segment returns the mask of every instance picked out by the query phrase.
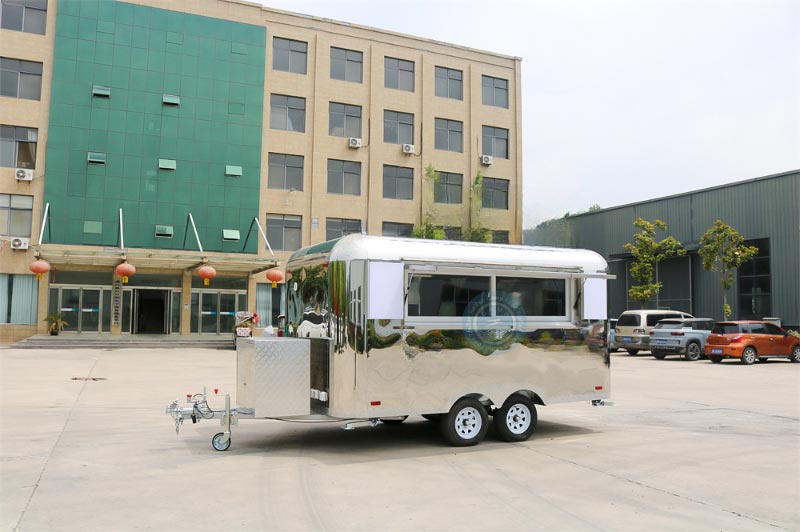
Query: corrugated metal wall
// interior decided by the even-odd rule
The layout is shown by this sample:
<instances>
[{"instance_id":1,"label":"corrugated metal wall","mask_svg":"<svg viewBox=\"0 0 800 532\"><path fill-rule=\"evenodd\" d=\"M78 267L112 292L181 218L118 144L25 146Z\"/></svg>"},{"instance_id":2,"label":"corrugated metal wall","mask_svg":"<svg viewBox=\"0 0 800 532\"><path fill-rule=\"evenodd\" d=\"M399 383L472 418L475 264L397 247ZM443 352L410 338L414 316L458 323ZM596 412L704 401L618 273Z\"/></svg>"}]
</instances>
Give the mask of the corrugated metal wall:
<instances>
[{"instance_id":1,"label":"corrugated metal wall","mask_svg":"<svg viewBox=\"0 0 800 532\"><path fill-rule=\"evenodd\" d=\"M800 170L732 184L711 189L583 214L571 218L575 247L595 250L608 258L626 253L624 244L632 241L635 228L632 223L638 216L649 220L660 219L668 223L668 233L690 248L696 248L702 235L719 219L738 230L746 239L770 238L770 260L772 284L772 314L781 317L785 324L800 325ZM722 319L722 290L716 275L703 270L701 258L692 256L692 281L693 313L697 316ZM612 267L619 279L612 282L609 295L610 312L615 313L620 304L624 305L625 280L623 262ZM737 317L737 295L735 286L729 291L729 301ZM658 238L667 236L659 231Z\"/></svg>"}]
</instances>

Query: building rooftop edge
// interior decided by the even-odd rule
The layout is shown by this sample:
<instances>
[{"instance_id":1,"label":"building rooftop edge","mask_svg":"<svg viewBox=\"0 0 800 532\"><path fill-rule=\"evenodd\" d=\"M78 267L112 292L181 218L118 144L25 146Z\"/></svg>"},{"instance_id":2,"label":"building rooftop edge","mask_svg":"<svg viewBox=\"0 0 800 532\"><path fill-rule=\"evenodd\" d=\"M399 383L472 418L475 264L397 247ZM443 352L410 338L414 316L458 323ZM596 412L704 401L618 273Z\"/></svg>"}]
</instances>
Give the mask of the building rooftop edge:
<instances>
[{"instance_id":1,"label":"building rooftop edge","mask_svg":"<svg viewBox=\"0 0 800 532\"><path fill-rule=\"evenodd\" d=\"M730 187L738 186L750 183L772 179L800 173L800 169L795 169L778 173L743 180L709 187L645 200L609 207L587 212L569 215L570 218L585 216L625 208L686 196Z\"/></svg>"},{"instance_id":2,"label":"building rooftop edge","mask_svg":"<svg viewBox=\"0 0 800 532\"><path fill-rule=\"evenodd\" d=\"M384 29L321 17L269 7L254 0L220 0L224 2L259 8L263 11L269 12L281 15L290 16L351 28L365 30L408 39L425 43L430 43L475 53L483 54L507 60L518 61L522 61L522 57L503 54L499 53L446 42Z\"/></svg>"}]
</instances>

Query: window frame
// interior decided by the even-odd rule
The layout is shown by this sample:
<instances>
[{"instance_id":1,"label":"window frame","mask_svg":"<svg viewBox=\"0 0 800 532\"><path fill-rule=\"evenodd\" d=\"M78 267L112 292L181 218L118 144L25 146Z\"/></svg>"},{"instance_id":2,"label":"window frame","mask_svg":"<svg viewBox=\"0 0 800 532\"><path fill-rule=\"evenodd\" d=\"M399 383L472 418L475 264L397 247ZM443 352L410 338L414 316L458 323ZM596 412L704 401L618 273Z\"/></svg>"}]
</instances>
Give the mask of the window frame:
<instances>
[{"instance_id":1,"label":"window frame","mask_svg":"<svg viewBox=\"0 0 800 532\"><path fill-rule=\"evenodd\" d=\"M487 208L501 210L509 210L510 180L506 179L490 177L484 177L482 183L481 204L483 208ZM496 206L496 202L495 199L498 194L505 192L505 206L501 207ZM504 192L501 188L486 186L495 183L505 183L505 188ZM487 190L490 198L491 198L488 205L486 201L487 195Z\"/></svg>"},{"instance_id":2,"label":"window frame","mask_svg":"<svg viewBox=\"0 0 800 532\"><path fill-rule=\"evenodd\" d=\"M510 84L508 79L485 75L482 75L482 104L485 105L508 109L510 100ZM497 82L503 82L506 88L499 87ZM502 104L503 96L505 100L505 105ZM498 94L500 97L500 103L498 103ZM487 89L490 91L487 94Z\"/></svg>"},{"instance_id":3,"label":"window frame","mask_svg":"<svg viewBox=\"0 0 800 532\"><path fill-rule=\"evenodd\" d=\"M358 105L331 101L329 104L329 136L348 138L362 138L362 114L363 110L362 106ZM336 134L334 127L334 117L341 116L342 126L342 135ZM353 123L357 124L357 132L353 132ZM353 114L356 109L358 114ZM342 108L340 113L338 106ZM334 110L334 106L338 107Z\"/></svg>"},{"instance_id":4,"label":"window frame","mask_svg":"<svg viewBox=\"0 0 800 532\"><path fill-rule=\"evenodd\" d=\"M381 229L382 231L382 236L401 238L405 238L410 237L413 231L414 224L410 223L403 222L383 221ZM405 230L402 235L398 230L395 234L386 234L387 223L390 227L407 229L407 234L405 234Z\"/></svg>"},{"instance_id":5,"label":"window frame","mask_svg":"<svg viewBox=\"0 0 800 532\"><path fill-rule=\"evenodd\" d=\"M339 159L327 159L327 170L328 174L327 189L327 194L333 194L349 196L361 196L362 166L361 162L357 161L351 161ZM357 175L352 172L348 172L347 165L357 165L358 169L357 180L356 178L358 194L346 192L348 176L352 176ZM341 177L341 192L332 191L331 183L335 181ZM341 163L341 171L331 168L331 163ZM332 172L335 174L332 177Z\"/></svg>"},{"instance_id":6,"label":"window frame","mask_svg":"<svg viewBox=\"0 0 800 532\"><path fill-rule=\"evenodd\" d=\"M464 71L436 65L435 68L435 96L445 98L463 101L463 72ZM457 82L457 96L453 96L453 84L450 82ZM451 73L458 73L459 77L455 78L451 77Z\"/></svg>"},{"instance_id":7,"label":"window frame","mask_svg":"<svg viewBox=\"0 0 800 532\"><path fill-rule=\"evenodd\" d=\"M463 185L464 179L463 174L439 171L439 180L434 184L434 203L443 204L459 205L463 203ZM457 194L458 201L450 201L452 195ZM458 183L452 182L457 177ZM457 188L457 192L453 189Z\"/></svg>"},{"instance_id":8,"label":"window frame","mask_svg":"<svg viewBox=\"0 0 800 532\"><path fill-rule=\"evenodd\" d=\"M304 156L291 154L268 152L268 179L267 188L275 190L303 191L304 179ZM299 187L289 183L289 168L300 168ZM282 169L282 177L276 174L273 178L273 168L278 169ZM299 167L297 164L288 164L291 162L296 163L299 158ZM277 185L282 178L282 186ZM296 176L292 176L292 181L296 180Z\"/></svg>"},{"instance_id":9,"label":"window frame","mask_svg":"<svg viewBox=\"0 0 800 532\"><path fill-rule=\"evenodd\" d=\"M306 98L282 94L270 93L270 129L301 133L305 133L306 113ZM293 129L289 127L292 123L290 116L291 109L297 112L302 112L302 129ZM274 122L276 115L285 120L286 128L282 127ZM285 105L275 103L275 99L285 99ZM302 101L302 109L296 105L298 101Z\"/></svg>"},{"instance_id":10,"label":"window frame","mask_svg":"<svg viewBox=\"0 0 800 532\"><path fill-rule=\"evenodd\" d=\"M272 69L274 70L305 75L307 74L308 52L308 42L284 37L273 36L273 44L272 48L273 54ZM287 69L276 64L280 57L286 56ZM277 47L278 42L286 43L286 47ZM302 61L302 69L298 64Z\"/></svg>"},{"instance_id":11,"label":"window frame","mask_svg":"<svg viewBox=\"0 0 800 532\"><path fill-rule=\"evenodd\" d=\"M458 153L463 153L463 121L449 119L436 117L434 120L435 144L435 149L440 150ZM443 133L445 143L440 143L440 133ZM454 149L454 144L457 144L457 149ZM457 129L453 128L454 125L457 125Z\"/></svg>"},{"instance_id":12,"label":"window frame","mask_svg":"<svg viewBox=\"0 0 800 532\"><path fill-rule=\"evenodd\" d=\"M577 310L571 308L571 302L575 300L577 279L569 273L529 271L520 271L516 269L497 267L481 267L479 271L475 268L459 267L448 264L435 264L410 261L405 263L404 274L405 286L410 287L411 277L421 275L450 275L484 277L490 277L490 290L492 298L491 316L470 318L470 323L481 329L497 329L497 319L510 318L506 316L497 316L496 301L497 277L528 279L552 279L564 281L564 314L557 316L515 316L515 330L532 331L542 328L559 328L578 329L572 320L577 316ZM461 316L409 316L408 309L411 299L410 294L404 305L404 317L406 325L447 330L464 330L465 318ZM414 272L414 266L424 266L426 272Z\"/></svg>"},{"instance_id":13,"label":"window frame","mask_svg":"<svg viewBox=\"0 0 800 532\"><path fill-rule=\"evenodd\" d=\"M0 235L11 237L31 238L32 234L33 212L34 206L34 196L30 195L6 193L0 193L0 212L6 212L8 213L0 216ZM12 224L27 226L25 231L12 232ZM31 205L19 206L20 198L28 198L24 201ZM17 217L23 217L20 219L15 219L15 212ZM18 204L14 205L15 197Z\"/></svg>"},{"instance_id":14,"label":"window frame","mask_svg":"<svg viewBox=\"0 0 800 532\"><path fill-rule=\"evenodd\" d=\"M384 87L390 89L401 90L407 92L415 92L415 62L413 61L388 56L384 56ZM390 81L396 77L396 86ZM410 88L404 88L409 86L409 71L410 73ZM396 71L396 75L391 73ZM408 67L410 64L410 70Z\"/></svg>"},{"instance_id":15,"label":"window frame","mask_svg":"<svg viewBox=\"0 0 800 532\"><path fill-rule=\"evenodd\" d=\"M38 62L24 60L2 56L0 59L0 96L21 99L26 99L36 101L41 101L42 82L43 74L43 64ZM20 88L22 85L23 76L32 76L38 78L37 83L37 94L35 98L24 96L20 96ZM3 81L11 79L16 74L16 82L14 94L2 92Z\"/></svg>"},{"instance_id":16,"label":"window frame","mask_svg":"<svg viewBox=\"0 0 800 532\"><path fill-rule=\"evenodd\" d=\"M358 219L352 219L332 217L328 217L326 220L326 241L332 240L338 238L340 238L349 234L360 234L362 230L362 220ZM340 226L333 236L331 225L332 223Z\"/></svg>"},{"instance_id":17,"label":"window frame","mask_svg":"<svg viewBox=\"0 0 800 532\"><path fill-rule=\"evenodd\" d=\"M489 155L496 158L503 159L510 159L510 133L509 129L490 125L482 125L482 155ZM497 144L498 141L504 141L505 145L505 155L498 155ZM497 136L498 131L505 132L505 137Z\"/></svg>"},{"instance_id":18,"label":"window frame","mask_svg":"<svg viewBox=\"0 0 800 532\"><path fill-rule=\"evenodd\" d=\"M331 46L330 51L330 78L332 79L355 83L359 84L363 83L363 52L349 49ZM334 75L334 64L342 62L344 77L338 77ZM344 52L344 58L334 58L334 51L340 52ZM350 76L351 70L349 67L352 65L358 65L352 67L357 70L357 75Z\"/></svg>"},{"instance_id":19,"label":"window frame","mask_svg":"<svg viewBox=\"0 0 800 532\"><path fill-rule=\"evenodd\" d=\"M16 0L11 2L4 0L0 4L0 29L3 29L38 35L46 35L47 13L47 0ZM3 24L7 19L8 14L2 12L9 8L14 9L22 9L22 16L20 19L20 27L11 27ZM36 12L43 17L41 20L41 31L33 31L30 29L26 29L26 23L29 19L30 12Z\"/></svg>"},{"instance_id":20,"label":"window frame","mask_svg":"<svg viewBox=\"0 0 800 532\"><path fill-rule=\"evenodd\" d=\"M391 110L384 109L384 123L383 127L384 133L384 143L393 144L414 144L414 114ZM396 140L387 139L387 132L394 136ZM410 122L402 120L410 117ZM410 136L408 135L409 130L410 125ZM390 113L395 115L393 118Z\"/></svg>"},{"instance_id":21,"label":"window frame","mask_svg":"<svg viewBox=\"0 0 800 532\"><path fill-rule=\"evenodd\" d=\"M269 240L270 230L270 219L274 220L280 220L281 224L280 226L281 236L279 243L270 239L270 246L273 250L286 251L295 251L303 247L302 222L302 215L283 214L273 213L267 213L265 220L265 233ZM299 242L297 248L286 248L286 233L287 229L297 230ZM287 221L296 222L298 226L287 226ZM273 231L277 228L273 227Z\"/></svg>"},{"instance_id":22,"label":"window frame","mask_svg":"<svg viewBox=\"0 0 800 532\"><path fill-rule=\"evenodd\" d=\"M414 197L414 169L410 167L405 167L383 164L382 181L382 195L383 199L389 199L407 201L413 201ZM410 185L410 197L398 197L397 192L397 181L408 181ZM387 175L387 169L402 170L410 172L410 177L397 175ZM393 189L396 195L392 196L387 196L387 190L391 187L387 187L387 179L394 180Z\"/></svg>"},{"instance_id":23,"label":"window frame","mask_svg":"<svg viewBox=\"0 0 800 532\"><path fill-rule=\"evenodd\" d=\"M38 129L22 126L4 125L0 125L0 167L34 169L36 168L36 159L38 151ZM20 164L19 156L21 144L32 145L32 159L31 163ZM3 153L7 143L12 160L11 164L7 165L3 163ZM32 140L21 138L24 136L30 136L32 131L34 139ZM13 129L11 136L7 137L4 135Z\"/></svg>"}]
</instances>

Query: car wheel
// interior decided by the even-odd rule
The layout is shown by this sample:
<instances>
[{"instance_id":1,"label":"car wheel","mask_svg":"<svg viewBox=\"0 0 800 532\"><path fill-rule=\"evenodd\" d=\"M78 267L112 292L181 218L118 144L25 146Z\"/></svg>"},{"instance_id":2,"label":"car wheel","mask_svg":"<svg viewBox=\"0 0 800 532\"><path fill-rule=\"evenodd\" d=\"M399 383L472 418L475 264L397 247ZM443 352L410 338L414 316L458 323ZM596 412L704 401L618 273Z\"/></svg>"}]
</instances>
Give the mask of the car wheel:
<instances>
[{"instance_id":1,"label":"car wheel","mask_svg":"<svg viewBox=\"0 0 800 532\"><path fill-rule=\"evenodd\" d=\"M639 350L637 349L627 349L628 354L632 356L634 356L638 354Z\"/></svg>"},{"instance_id":2,"label":"car wheel","mask_svg":"<svg viewBox=\"0 0 800 532\"><path fill-rule=\"evenodd\" d=\"M757 357L757 353L755 348L751 346L747 346L744 350L741 357L741 363L745 365L750 365L754 363Z\"/></svg>"},{"instance_id":3,"label":"car wheel","mask_svg":"<svg viewBox=\"0 0 800 532\"><path fill-rule=\"evenodd\" d=\"M686 358L691 361L696 361L700 359L702 354L702 351L698 343L692 342L687 345Z\"/></svg>"},{"instance_id":4,"label":"car wheel","mask_svg":"<svg viewBox=\"0 0 800 532\"><path fill-rule=\"evenodd\" d=\"M488 429L488 416L485 408L477 399L466 397L456 402L451 409L441 420L441 430L446 441L453 446L470 446L478 444L484 437Z\"/></svg>"},{"instance_id":5,"label":"car wheel","mask_svg":"<svg viewBox=\"0 0 800 532\"><path fill-rule=\"evenodd\" d=\"M667 353L660 351L656 351L654 350L650 352L652 354L654 358L661 360L665 358L666 354Z\"/></svg>"},{"instance_id":6,"label":"car wheel","mask_svg":"<svg viewBox=\"0 0 800 532\"><path fill-rule=\"evenodd\" d=\"M800 343L793 348L793 349L790 356L790 361L796 363L800 362Z\"/></svg>"},{"instance_id":7,"label":"car wheel","mask_svg":"<svg viewBox=\"0 0 800 532\"><path fill-rule=\"evenodd\" d=\"M493 421L495 428L502 439L509 442L515 442L524 441L528 439L535 429L537 421L537 414L536 409L531 399L523 395L517 394L513 394L506 400L501 408L496 411L493 417Z\"/></svg>"},{"instance_id":8,"label":"car wheel","mask_svg":"<svg viewBox=\"0 0 800 532\"><path fill-rule=\"evenodd\" d=\"M723 358L722 356L709 356L709 360L710 359L712 363L721 363L721 362Z\"/></svg>"}]
</instances>

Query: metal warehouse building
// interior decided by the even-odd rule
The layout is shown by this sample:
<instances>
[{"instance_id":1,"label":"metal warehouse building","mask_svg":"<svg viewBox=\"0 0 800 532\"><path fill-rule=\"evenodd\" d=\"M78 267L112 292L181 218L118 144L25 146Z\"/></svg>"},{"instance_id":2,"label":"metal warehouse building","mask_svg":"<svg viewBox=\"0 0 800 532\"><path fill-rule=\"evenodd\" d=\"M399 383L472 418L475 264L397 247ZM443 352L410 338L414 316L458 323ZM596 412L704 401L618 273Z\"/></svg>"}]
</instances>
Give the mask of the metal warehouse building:
<instances>
[{"instance_id":1,"label":"metal warehouse building","mask_svg":"<svg viewBox=\"0 0 800 532\"><path fill-rule=\"evenodd\" d=\"M639 308L639 303L628 299L627 294L632 281L628 272L632 257L623 246L632 240L637 229L632 224L637 217L649 220L660 219L668 224L668 234L678 239L688 252L685 256L661 262L657 271L658 279L663 285L659 297L647 306L688 311L698 317L722 318L722 289L716 273L704 271L698 251L700 238L718 219L735 228L750 244L759 247L758 255L740 268L728 298L735 319L759 319L765 317L780 317L784 326L797 328L800 322L800 169L720 186L632 204L609 208L569 217L570 247L593 249L609 260L610 271L618 276L609 285L609 316L617 316L626 309ZM662 238L667 235L659 231L656 238Z\"/></svg>"}]
</instances>

